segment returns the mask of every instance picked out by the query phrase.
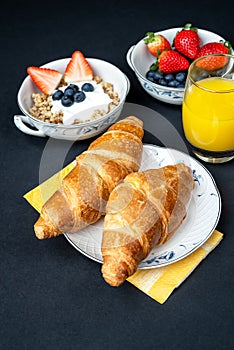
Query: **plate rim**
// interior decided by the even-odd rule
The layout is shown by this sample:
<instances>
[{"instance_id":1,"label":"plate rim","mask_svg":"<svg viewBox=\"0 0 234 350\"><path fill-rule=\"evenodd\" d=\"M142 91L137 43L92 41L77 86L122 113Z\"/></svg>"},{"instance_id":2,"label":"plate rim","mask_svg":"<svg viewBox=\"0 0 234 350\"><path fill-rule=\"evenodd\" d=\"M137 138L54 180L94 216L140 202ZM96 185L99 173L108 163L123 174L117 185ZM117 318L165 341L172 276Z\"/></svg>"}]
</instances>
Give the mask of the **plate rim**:
<instances>
[{"instance_id":1,"label":"plate rim","mask_svg":"<svg viewBox=\"0 0 234 350\"><path fill-rule=\"evenodd\" d=\"M216 228L220 218L221 214L222 205L221 196L218 188L213 176L207 168L198 160L193 157L188 153L188 154L182 151L169 147L165 147L156 145L149 143L143 143L143 147L149 148L153 148L166 150L174 152L175 151L184 155L185 155L200 166L201 166L212 182L217 194L218 202L218 211L215 222L209 232L204 239L200 241L198 245L197 245L192 249L185 253L185 254L178 257L172 261L162 262L155 265L149 266L138 266L138 270L144 270L157 268L162 267L173 264L187 257L202 246L210 237ZM68 233L63 233L64 236L73 247L82 254L92 260L101 264L104 262L100 259L91 255L81 248L74 243L68 235ZM146 257L144 260L148 258Z\"/></svg>"}]
</instances>

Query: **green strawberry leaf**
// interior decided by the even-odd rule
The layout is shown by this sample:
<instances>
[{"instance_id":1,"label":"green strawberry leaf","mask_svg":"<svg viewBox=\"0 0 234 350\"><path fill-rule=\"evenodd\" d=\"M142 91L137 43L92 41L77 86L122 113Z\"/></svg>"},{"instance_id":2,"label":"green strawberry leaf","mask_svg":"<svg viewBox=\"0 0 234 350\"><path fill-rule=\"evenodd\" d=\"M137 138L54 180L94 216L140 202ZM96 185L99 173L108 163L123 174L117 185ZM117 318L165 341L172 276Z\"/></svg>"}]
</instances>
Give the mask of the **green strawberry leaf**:
<instances>
[{"instance_id":1,"label":"green strawberry leaf","mask_svg":"<svg viewBox=\"0 0 234 350\"><path fill-rule=\"evenodd\" d=\"M155 64L150 67L151 72L152 71L156 71L158 68L158 61L156 61Z\"/></svg>"},{"instance_id":2,"label":"green strawberry leaf","mask_svg":"<svg viewBox=\"0 0 234 350\"><path fill-rule=\"evenodd\" d=\"M199 30L195 27L193 27L191 23L188 23L184 25L183 29L186 30L192 30L196 32Z\"/></svg>"},{"instance_id":3,"label":"green strawberry leaf","mask_svg":"<svg viewBox=\"0 0 234 350\"><path fill-rule=\"evenodd\" d=\"M183 28L186 29L190 29L192 25L191 23L186 23L188 24L185 24Z\"/></svg>"},{"instance_id":4,"label":"green strawberry leaf","mask_svg":"<svg viewBox=\"0 0 234 350\"><path fill-rule=\"evenodd\" d=\"M154 32L147 32L146 34L146 38L144 40L145 44L147 44L153 42L155 37L154 34Z\"/></svg>"},{"instance_id":5,"label":"green strawberry leaf","mask_svg":"<svg viewBox=\"0 0 234 350\"><path fill-rule=\"evenodd\" d=\"M229 52L231 52L232 48L232 46L230 42L228 41L226 41L222 44L225 44L223 45L229 49Z\"/></svg>"}]
</instances>

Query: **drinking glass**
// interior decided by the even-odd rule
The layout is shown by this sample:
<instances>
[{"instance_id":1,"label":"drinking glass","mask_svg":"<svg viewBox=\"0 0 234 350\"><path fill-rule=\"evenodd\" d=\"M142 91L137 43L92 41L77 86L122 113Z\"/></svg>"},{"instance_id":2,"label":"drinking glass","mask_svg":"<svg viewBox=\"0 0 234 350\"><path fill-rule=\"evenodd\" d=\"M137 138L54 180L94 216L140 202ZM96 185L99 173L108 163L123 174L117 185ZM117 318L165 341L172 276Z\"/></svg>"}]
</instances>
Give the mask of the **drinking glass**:
<instances>
[{"instance_id":1,"label":"drinking glass","mask_svg":"<svg viewBox=\"0 0 234 350\"><path fill-rule=\"evenodd\" d=\"M214 54L201 57L192 62L189 68L182 107L182 118L184 133L193 153L202 160L211 163L221 163L229 161L234 158L234 72L233 68L234 56L230 54Z\"/></svg>"}]
</instances>

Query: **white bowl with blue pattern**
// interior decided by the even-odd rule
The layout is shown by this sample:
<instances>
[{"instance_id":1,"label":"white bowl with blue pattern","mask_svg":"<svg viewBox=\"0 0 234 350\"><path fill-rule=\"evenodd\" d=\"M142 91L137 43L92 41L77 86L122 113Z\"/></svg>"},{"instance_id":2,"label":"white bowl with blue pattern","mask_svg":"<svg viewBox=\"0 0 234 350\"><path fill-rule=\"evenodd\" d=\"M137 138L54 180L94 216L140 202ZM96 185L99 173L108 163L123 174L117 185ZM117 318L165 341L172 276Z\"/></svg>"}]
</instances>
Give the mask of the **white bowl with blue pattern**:
<instances>
[{"instance_id":1,"label":"white bowl with blue pattern","mask_svg":"<svg viewBox=\"0 0 234 350\"><path fill-rule=\"evenodd\" d=\"M183 100L184 92L184 88L173 88L157 84L150 81L145 77L147 72L152 64L155 63L155 57L149 53L145 44L144 38L134 45L130 47L127 53L126 58L129 65L135 73L138 80L143 88L148 94L157 99L170 104L181 105ZM224 40L221 36L212 32L202 29L198 29L198 33L201 40L201 46L209 42ZM177 32L182 30L182 27L177 27L155 32L155 34L160 34L166 37L171 44L172 45L175 36Z\"/></svg>"},{"instance_id":2,"label":"white bowl with blue pattern","mask_svg":"<svg viewBox=\"0 0 234 350\"><path fill-rule=\"evenodd\" d=\"M86 58L93 70L95 76L100 76L103 81L112 83L114 87L114 91L118 93L120 100L119 104L107 114L95 120L83 123L68 125L47 123L39 120L29 114L29 110L33 105L32 94L40 92L29 75L25 78L19 90L17 98L19 107L24 115L14 115L14 122L16 127L24 133L35 136L44 137L48 136L56 139L69 140L74 141L88 139L97 135L104 131L117 120L121 112L130 87L130 83L127 77L119 68L108 62L94 58ZM42 66L43 67L57 70L63 73L70 59L71 58L65 58L50 62Z\"/></svg>"}]
</instances>

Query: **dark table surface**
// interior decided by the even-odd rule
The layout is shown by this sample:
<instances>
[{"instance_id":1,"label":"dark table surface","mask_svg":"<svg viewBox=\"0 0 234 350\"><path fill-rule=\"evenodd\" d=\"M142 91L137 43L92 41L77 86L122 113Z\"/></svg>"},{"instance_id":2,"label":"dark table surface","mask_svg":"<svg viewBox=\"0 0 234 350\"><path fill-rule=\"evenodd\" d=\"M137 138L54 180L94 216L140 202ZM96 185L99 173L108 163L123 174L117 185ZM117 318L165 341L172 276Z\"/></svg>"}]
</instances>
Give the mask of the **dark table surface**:
<instances>
[{"instance_id":1,"label":"dark table surface","mask_svg":"<svg viewBox=\"0 0 234 350\"><path fill-rule=\"evenodd\" d=\"M148 107L159 113L183 136L181 121L181 106L173 106L154 99L144 92L126 61L126 53L129 47L142 38L147 31L157 31L191 22L196 26L216 32L234 43L232 2L198 1L194 2L170 1L101 1L97 2L68 0L60 2L24 2L16 1L4 3L0 11L1 63L1 120L0 137L1 159L1 228L0 263L0 349L57 349L231 349L233 345L233 304L234 280L232 275L234 259L233 211L234 207L233 184L233 161L222 165L205 165L214 177L222 197L222 212L217 228L226 235L221 243L178 289L174 291L165 304L161 305L128 283L118 288L112 288L103 281L100 271L100 265L77 252L63 236L51 240L39 241L34 236L33 225L39 215L24 199L23 195L38 184L40 161L48 139L30 136L21 133L13 124L13 115L20 113L16 99L18 88L25 77L27 66L43 64L61 57L69 57L74 50L79 49L88 57L95 57L107 60L116 65L129 77L132 85L126 102ZM73 144L65 160L65 165L89 145L90 140ZM154 142L152 135L147 131L143 142ZM48 176L54 167L49 165ZM58 151L62 141L56 143ZM152 115L151 125L155 127Z\"/></svg>"}]
</instances>

